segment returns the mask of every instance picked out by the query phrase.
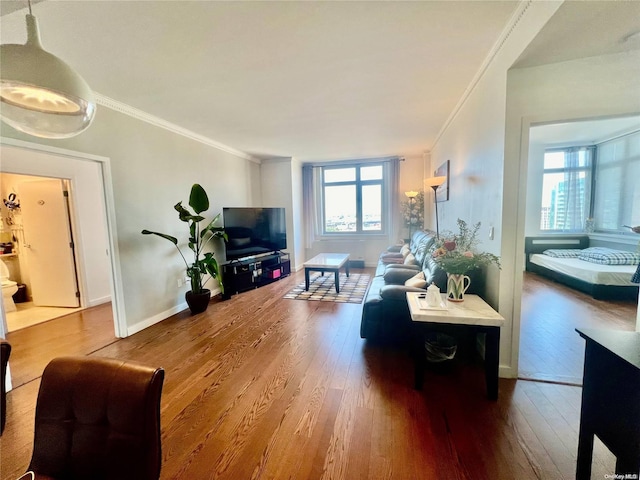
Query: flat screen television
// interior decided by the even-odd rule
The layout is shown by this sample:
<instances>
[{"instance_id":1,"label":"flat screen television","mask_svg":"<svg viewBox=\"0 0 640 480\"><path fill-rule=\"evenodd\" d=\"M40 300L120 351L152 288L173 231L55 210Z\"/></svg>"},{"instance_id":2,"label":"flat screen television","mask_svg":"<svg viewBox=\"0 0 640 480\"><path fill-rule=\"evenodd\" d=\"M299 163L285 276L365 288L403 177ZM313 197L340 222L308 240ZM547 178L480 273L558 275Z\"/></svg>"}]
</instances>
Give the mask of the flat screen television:
<instances>
[{"instance_id":1,"label":"flat screen television","mask_svg":"<svg viewBox=\"0 0 640 480\"><path fill-rule=\"evenodd\" d=\"M277 208L228 207L223 207L223 214L224 227L229 239L225 240L226 257L229 261L282 250L287 248L285 208Z\"/></svg>"}]
</instances>

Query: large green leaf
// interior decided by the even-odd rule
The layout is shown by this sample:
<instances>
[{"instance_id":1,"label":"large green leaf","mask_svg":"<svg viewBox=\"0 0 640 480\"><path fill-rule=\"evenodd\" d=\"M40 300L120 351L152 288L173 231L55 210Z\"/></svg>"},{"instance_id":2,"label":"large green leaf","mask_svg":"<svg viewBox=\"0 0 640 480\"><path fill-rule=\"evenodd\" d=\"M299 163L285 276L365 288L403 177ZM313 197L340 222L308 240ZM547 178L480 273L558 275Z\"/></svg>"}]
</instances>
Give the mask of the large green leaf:
<instances>
[{"instance_id":1,"label":"large green leaf","mask_svg":"<svg viewBox=\"0 0 640 480\"><path fill-rule=\"evenodd\" d=\"M145 229L140 232L144 235L149 235L151 234L159 236L168 240L174 244L176 246L178 242L177 238L169 235L157 232L151 231Z\"/></svg>"},{"instance_id":2,"label":"large green leaf","mask_svg":"<svg viewBox=\"0 0 640 480\"><path fill-rule=\"evenodd\" d=\"M202 186L198 184L194 184L192 187L189 200L189 204L194 210L198 214L199 214L209 209L209 200L206 192Z\"/></svg>"},{"instance_id":3,"label":"large green leaf","mask_svg":"<svg viewBox=\"0 0 640 480\"><path fill-rule=\"evenodd\" d=\"M193 184L188 204L195 213L184 207L180 201L173 207L178 213L181 221L188 223L189 229L188 248L194 252L194 262L189 265L180 248L176 237L148 230L142 230L142 234L147 235L151 234L159 236L168 240L176 246L187 267L187 274L190 278L192 291L197 294L203 289L203 276L209 274L218 281L219 287L223 289L222 279L220 275L218 263L211 252L204 253L200 258L200 254L207 243L212 237L219 238L228 238L223 227L217 227L213 224L219 219L220 213L201 230L198 225L206 219L199 214L209 209L209 199L203 188L198 184Z\"/></svg>"}]
</instances>

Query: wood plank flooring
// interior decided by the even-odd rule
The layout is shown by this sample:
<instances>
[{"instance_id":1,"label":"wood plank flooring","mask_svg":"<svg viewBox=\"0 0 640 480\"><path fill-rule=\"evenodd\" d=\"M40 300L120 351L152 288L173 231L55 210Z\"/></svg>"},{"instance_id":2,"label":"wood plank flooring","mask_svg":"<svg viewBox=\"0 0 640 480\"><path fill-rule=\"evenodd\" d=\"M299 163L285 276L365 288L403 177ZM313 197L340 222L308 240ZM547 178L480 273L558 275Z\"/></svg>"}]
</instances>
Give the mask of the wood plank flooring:
<instances>
[{"instance_id":1,"label":"wood plank flooring","mask_svg":"<svg viewBox=\"0 0 640 480\"><path fill-rule=\"evenodd\" d=\"M447 367L429 369L422 392L413 389L412 363L404 348L371 344L358 337L362 305L290 300L280 298L303 277L300 272L268 286L232 297L229 301L213 301L206 313L195 316L183 312L128 338L114 341L112 321L103 311L104 321L91 327L95 335L104 335L102 348L88 342L83 346L67 344L54 354L82 353L133 360L166 368L161 414L163 453L162 479L454 479L458 480L509 479L574 479L581 389L573 386L501 379L499 401L486 400L482 365L456 360ZM0 479L15 480L28 466L33 436L33 415L39 379L27 380L49 360L37 358L37 348L22 365L18 360L26 346L23 335L31 329L39 329L42 341L55 330L57 320L9 334L15 353L14 374L25 380L8 395L8 423L0 442ZM596 444L592 479L601 479L614 472L615 459L600 443ZM30 362L35 365L28 374L22 372Z\"/></svg>"},{"instance_id":2,"label":"wood plank flooring","mask_svg":"<svg viewBox=\"0 0 640 480\"><path fill-rule=\"evenodd\" d=\"M627 331L634 331L638 302L621 300L613 301L594 300L591 296L532 273L525 273L522 305L519 368L519 376L523 378L562 382L581 385L582 381L585 341L575 332L575 328L604 328Z\"/></svg>"}]
</instances>

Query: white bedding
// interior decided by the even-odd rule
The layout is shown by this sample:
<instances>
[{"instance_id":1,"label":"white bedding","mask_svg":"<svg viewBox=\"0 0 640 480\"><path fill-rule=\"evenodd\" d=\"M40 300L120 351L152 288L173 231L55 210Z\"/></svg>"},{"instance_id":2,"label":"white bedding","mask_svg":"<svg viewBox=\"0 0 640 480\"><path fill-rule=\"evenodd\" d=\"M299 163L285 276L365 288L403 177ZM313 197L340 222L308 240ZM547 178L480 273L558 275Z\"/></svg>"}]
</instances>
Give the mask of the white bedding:
<instances>
[{"instance_id":1,"label":"white bedding","mask_svg":"<svg viewBox=\"0 0 640 480\"><path fill-rule=\"evenodd\" d=\"M630 281L637 268L637 265L603 265L589 262L575 258L556 258L541 254L533 254L530 258L531 263L535 264L578 279L582 280L591 284L625 286L637 286Z\"/></svg>"}]
</instances>

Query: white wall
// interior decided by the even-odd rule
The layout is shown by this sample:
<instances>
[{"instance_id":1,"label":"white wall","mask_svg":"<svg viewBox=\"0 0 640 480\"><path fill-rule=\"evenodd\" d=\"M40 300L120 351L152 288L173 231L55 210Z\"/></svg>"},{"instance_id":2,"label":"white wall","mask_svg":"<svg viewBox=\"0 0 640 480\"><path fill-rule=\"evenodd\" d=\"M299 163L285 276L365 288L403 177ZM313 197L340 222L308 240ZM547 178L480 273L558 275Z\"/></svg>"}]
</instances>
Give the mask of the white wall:
<instances>
[{"instance_id":1,"label":"white wall","mask_svg":"<svg viewBox=\"0 0 640 480\"><path fill-rule=\"evenodd\" d=\"M292 157L291 166L291 180L292 184L291 199L292 203L293 237L293 244L289 247L292 253L292 263L291 268L296 271L301 268L305 260L304 256L305 252L304 241L304 221L303 214L302 163L296 159Z\"/></svg>"},{"instance_id":2,"label":"white wall","mask_svg":"<svg viewBox=\"0 0 640 480\"><path fill-rule=\"evenodd\" d=\"M177 278L184 278L184 265L174 246L158 237L141 236L140 231L145 228L177 236L185 247L188 233L184 223L180 222L173 206L179 201L187 202L192 183L200 183L208 193L211 205L210 216L217 214L227 205L246 206L260 201L260 185L255 182L260 176L258 164L251 161L104 107L99 106L94 123L87 131L76 137L64 140L46 140L24 135L3 124L0 128L2 136L98 155L109 158L111 168L120 276L123 295L122 310L126 325L126 334L132 334L185 308L184 296L187 286L177 287ZM223 247L221 241L214 249L219 260L223 258Z\"/></svg>"},{"instance_id":3,"label":"white wall","mask_svg":"<svg viewBox=\"0 0 640 480\"><path fill-rule=\"evenodd\" d=\"M450 201L439 204L440 230L457 230L456 222L459 217L471 223L481 222L481 249L501 256L502 272L493 267L489 268L487 282L486 300L500 312L506 321L501 333L500 363L502 376L516 376L517 357L514 353L514 342L517 348L517 336L514 340L514 327L513 281L515 272L513 238L516 226L516 216L503 199L506 185L518 177L517 168L515 173L506 167L512 159L504 154L507 71L525 48L559 7L560 2L532 2L521 6L515 17L514 26L506 31L480 72L471 88L439 136L432 151L428 171L434 170L447 160L451 160L450 171ZM495 228L494 241L487 239L490 227ZM513 284L507 286L507 280Z\"/></svg>"},{"instance_id":4,"label":"white wall","mask_svg":"<svg viewBox=\"0 0 640 480\"><path fill-rule=\"evenodd\" d=\"M266 207L284 207L286 215L287 243L287 247L286 251L290 253L291 266L292 270L296 264L296 229L294 226L299 223L299 212L294 210L293 201L293 160L290 158L275 158L262 161L260 169L261 173L262 195L262 201L260 205Z\"/></svg>"}]
</instances>

